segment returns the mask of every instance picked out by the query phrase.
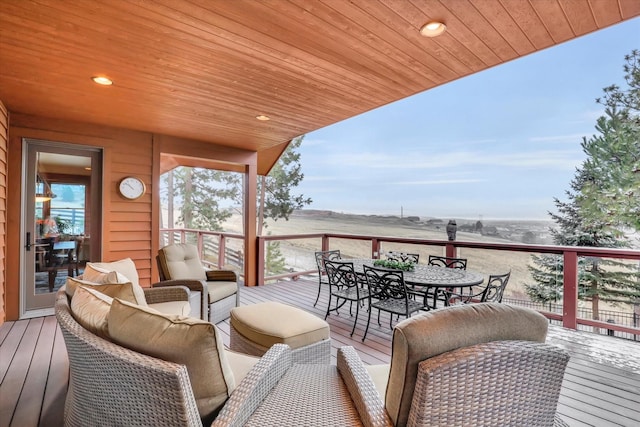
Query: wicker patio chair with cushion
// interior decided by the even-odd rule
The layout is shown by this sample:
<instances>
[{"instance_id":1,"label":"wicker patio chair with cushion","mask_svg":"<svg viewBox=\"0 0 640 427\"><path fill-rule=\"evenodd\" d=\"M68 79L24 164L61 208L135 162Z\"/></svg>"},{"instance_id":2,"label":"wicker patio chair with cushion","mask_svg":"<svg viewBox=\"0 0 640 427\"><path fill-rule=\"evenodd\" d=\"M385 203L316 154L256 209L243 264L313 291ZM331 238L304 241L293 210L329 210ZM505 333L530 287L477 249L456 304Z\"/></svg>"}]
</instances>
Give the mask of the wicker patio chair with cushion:
<instances>
[{"instance_id":1,"label":"wicker patio chair with cushion","mask_svg":"<svg viewBox=\"0 0 640 427\"><path fill-rule=\"evenodd\" d=\"M199 258L197 247L189 244L171 244L160 249L156 258L158 265L161 280L182 280L184 285L195 291L200 291L203 309L203 313L208 313L208 320L214 324L229 318L231 308L239 306L240 289L236 273L230 270L206 270Z\"/></svg>"},{"instance_id":2,"label":"wicker patio chair with cushion","mask_svg":"<svg viewBox=\"0 0 640 427\"><path fill-rule=\"evenodd\" d=\"M350 316L351 314L352 306L355 301L356 311L351 336L353 336L357 324L360 306L360 302L369 302L369 289L361 287L352 262L330 261L326 259L324 261L330 288L330 293L325 320L326 320L332 310L336 312L348 302L350 303ZM332 301L334 297L336 301L335 306L332 307Z\"/></svg>"},{"instance_id":3,"label":"wicker patio chair with cushion","mask_svg":"<svg viewBox=\"0 0 640 427\"><path fill-rule=\"evenodd\" d=\"M362 340L364 342L369 329L371 314L374 308L378 310L378 323L380 326L380 312L384 311L389 313L389 327L391 328L394 314L400 316L410 317L412 313L419 311L424 307L422 303L409 298L402 271L371 267L364 264L364 272L368 286L370 298L369 310L367 324Z\"/></svg>"},{"instance_id":4,"label":"wicker patio chair with cushion","mask_svg":"<svg viewBox=\"0 0 640 427\"><path fill-rule=\"evenodd\" d=\"M419 262L419 254L413 253L409 253L394 251L390 251L385 254L387 260L389 260L407 263L408 262L416 264Z\"/></svg>"},{"instance_id":5,"label":"wicker patio chair with cushion","mask_svg":"<svg viewBox=\"0 0 640 427\"><path fill-rule=\"evenodd\" d=\"M321 291L322 285L329 285L329 284L324 267L324 260L327 259L331 261L340 260L341 257L340 250L331 250L329 251L321 251L315 252L315 258L318 271L318 292L317 297L314 303L314 308L317 304Z\"/></svg>"},{"instance_id":6,"label":"wicker patio chair with cushion","mask_svg":"<svg viewBox=\"0 0 640 427\"><path fill-rule=\"evenodd\" d=\"M502 425L525 426L567 426L556 414L560 390L569 356L564 350L545 343L548 324L546 318L533 310L495 303L484 303L448 307L412 317L396 325L393 335L391 363L387 370L365 367L353 347L344 347L338 350L338 368L348 388L365 426L385 425L385 415L396 426L490 426ZM377 397L371 391L372 387L378 390ZM374 379L369 372L375 372L378 378Z\"/></svg>"},{"instance_id":7,"label":"wicker patio chair with cushion","mask_svg":"<svg viewBox=\"0 0 640 427\"><path fill-rule=\"evenodd\" d=\"M95 290L80 285L71 299L63 288L56 294L55 313L64 338L68 356L70 373L64 413L64 425L72 427L99 426L125 426L188 427L210 425L213 419L216 426L243 426L292 365L290 350L286 345L276 344L260 359L223 349L214 325L199 319L176 316L166 316L148 308L109 297ZM168 288L150 289L156 295L173 293L176 289ZM184 351L184 345L190 345L193 351Z\"/></svg>"},{"instance_id":8,"label":"wicker patio chair with cushion","mask_svg":"<svg viewBox=\"0 0 640 427\"><path fill-rule=\"evenodd\" d=\"M471 292L468 294L460 294L450 293L448 296L449 305L464 303L496 302L501 303L508 281L510 277L511 271L507 273L496 275L489 275L486 285L480 286L478 291Z\"/></svg>"},{"instance_id":9,"label":"wicker patio chair with cushion","mask_svg":"<svg viewBox=\"0 0 640 427\"><path fill-rule=\"evenodd\" d=\"M167 281L160 283L152 284L152 289L142 288L139 284L139 278L135 264L130 258L109 262L87 262L81 277L68 277L65 286L67 294L72 297L76 288L82 285L99 291L112 297L121 297L125 295L124 299L145 306L149 306L166 314L188 315L199 318L201 311L199 294L194 297L194 293L184 286L182 281ZM156 291L155 288L162 288L167 288L166 291ZM124 294L128 292L134 296L130 298Z\"/></svg>"}]
</instances>

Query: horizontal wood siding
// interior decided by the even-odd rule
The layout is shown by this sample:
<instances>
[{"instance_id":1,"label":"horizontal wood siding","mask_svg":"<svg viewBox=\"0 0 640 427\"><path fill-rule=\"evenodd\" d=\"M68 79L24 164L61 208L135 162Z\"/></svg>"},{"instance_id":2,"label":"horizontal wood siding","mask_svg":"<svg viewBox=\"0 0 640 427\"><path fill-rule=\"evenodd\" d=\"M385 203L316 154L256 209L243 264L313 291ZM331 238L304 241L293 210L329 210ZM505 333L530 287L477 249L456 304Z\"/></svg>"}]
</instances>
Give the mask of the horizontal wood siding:
<instances>
[{"instance_id":1,"label":"horizontal wood siding","mask_svg":"<svg viewBox=\"0 0 640 427\"><path fill-rule=\"evenodd\" d=\"M13 114L9 133L10 139L8 147L12 160L19 167L19 158L23 138L62 142L103 148L103 183L102 206L103 215L102 240L102 261L113 261L129 257L135 262L142 286L149 286L151 282L151 228L152 208L151 204L153 143L151 134L83 123L79 123L17 114ZM139 200L129 201L121 197L117 191L118 181L127 176L138 176L145 182L147 193ZM19 248L20 190L10 193L7 205L11 211L11 217L16 219L16 227L11 227L7 235L7 247ZM19 272L11 265L18 265L17 259L8 265L7 276L11 278L11 282L7 284L11 298L7 303L13 319L17 316L19 300ZM22 171L14 169L10 177L19 184Z\"/></svg>"},{"instance_id":2,"label":"horizontal wood siding","mask_svg":"<svg viewBox=\"0 0 640 427\"><path fill-rule=\"evenodd\" d=\"M102 236L102 261L113 261L129 257L135 262L142 286L149 286L154 279L155 255L158 248L158 219L154 220L154 212L159 211L159 205L154 208L153 203L154 194L159 198L159 193L154 186L154 172L159 173L159 153L177 154L191 158L200 156L225 162L242 164L256 162L256 153L235 149L223 148L209 143L97 125L13 113L5 151L0 150L0 168L3 157L11 157L10 165L16 163L8 179L12 182L6 205L10 207L7 215L15 225L8 228L6 246L16 249L7 262L7 319L14 320L18 318L19 296L19 270L15 266L19 265L19 233L21 217L20 207L21 179L20 162L23 138L70 143L103 148L103 183L102 206L103 219ZM133 201L124 199L117 191L118 184L125 176L137 176L145 182L146 192L142 197ZM2 185L3 176L0 170L0 192L4 191ZM0 199L0 208L4 206L4 200ZM158 158L154 165L154 155ZM0 218L4 212L0 209Z\"/></svg>"},{"instance_id":3,"label":"horizontal wood siding","mask_svg":"<svg viewBox=\"0 0 640 427\"><path fill-rule=\"evenodd\" d=\"M6 257L5 257L7 245L6 232L6 209L7 205L6 200L7 193L6 189L7 185L7 160L8 112L0 100L0 325L6 320L5 297L6 277L5 273L6 269Z\"/></svg>"}]
</instances>

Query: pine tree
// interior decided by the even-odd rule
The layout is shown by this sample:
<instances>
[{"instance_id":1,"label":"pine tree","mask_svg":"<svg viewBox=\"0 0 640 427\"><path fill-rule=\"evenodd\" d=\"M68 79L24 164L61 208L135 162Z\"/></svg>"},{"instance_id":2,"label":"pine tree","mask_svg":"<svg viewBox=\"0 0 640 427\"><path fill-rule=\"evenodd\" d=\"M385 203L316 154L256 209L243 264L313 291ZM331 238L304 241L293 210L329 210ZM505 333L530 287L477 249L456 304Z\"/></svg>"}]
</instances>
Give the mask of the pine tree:
<instances>
[{"instance_id":1,"label":"pine tree","mask_svg":"<svg viewBox=\"0 0 640 427\"><path fill-rule=\"evenodd\" d=\"M282 273L286 271L286 260L281 251L279 241L274 242L272 241L268 241L266 249L265 263L266 275L274 275Z\"/></svg>"},{"instance_id":2,"label":"pine tree","mask_svg":"<svg viewBox=\"0 0 640 427\"><path fill-rule=\"evenodd\" d=\"M583 148L589 157L583 167L587 175L598 179L588 179L583 188L579 201L585 213L586 219L604 227L614 228L619 227L640 231L640 51L635 50L625 57L624 71L627 88L623 88L613 85L604 89L604 97L596 101L605 106L606 116L599 119L596 127L601 135L583 143Z\"/></svg>"},{"instance_id":3,"label":"pine tree","mask_svg":"<svg viewBox=\"0 0 640 427\"><path fill-rule=\"evenodd\" d=\"M185 228L200 229L212 231L222 230L222 223L232 215L231 211L220 206L222 202L226 200L230 202L237 197L240 179L240 175L236 173L225 172L200 168L179 167L174 170L172 191L173 197L180 206L180 215L178 219ZM174 208L169 205L169 209Z\"/></svg>"},{"instance_id":4,"label":"pine tree","mask_svg":"<svg viewBox=\"0 0 640 427\"><path fill-rule=\"evenodd\" d=\"M632 86L627 92L615 86L605 88L605 100L600 102L606 104L605 115L597 120L596 128L597 134L588 139L583 137L582 148L587 157L570 183L571 189L566 192L567 202L554 199L558 213L548 213L559 227L551 232L555 244L564 246L627 247L630 243L625 236L625 228L640 231L638 193L640 189L640 173L632 171L640 169L640 121L637 114L639 92L638 51L626 57L627 82ZM599 319L599 300L615 303L632 303L640 299L640 275L636 264L592 257L580 257L578 267L578 297L592 301L594 319ZM533 265L528 266L535 282L524 286L532 300L542 302L561 300L563 285L563 265L561 257L552 255L532 256Z\"/></svg>"},{"instance_id":5,"label":"pine tree","mask_svg":"<svg viewBox=\"0 0 640 427\"><path fill-rule=\"evenodd\" d=\"M298 150L305 136L300 136L291 141L289 145L268 175L259 178L258 192L259 196L258 207L258 233L262 235L265 219L276 221L281 218L287 220L293 211L311 203L311 199L301 194L294 195L293 191L302 181L304 177L300 161L300 154Z\"/></svg>"}]
</instances>

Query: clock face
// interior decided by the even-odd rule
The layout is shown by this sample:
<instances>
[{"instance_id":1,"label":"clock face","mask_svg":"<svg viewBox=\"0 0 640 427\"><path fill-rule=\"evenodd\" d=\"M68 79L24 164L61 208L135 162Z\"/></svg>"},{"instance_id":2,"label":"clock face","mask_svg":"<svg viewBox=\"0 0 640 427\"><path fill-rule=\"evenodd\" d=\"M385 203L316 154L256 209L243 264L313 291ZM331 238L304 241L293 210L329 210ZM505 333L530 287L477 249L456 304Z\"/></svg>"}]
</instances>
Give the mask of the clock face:
<instances>
[{"instance_id":1,"label":"clock face","mask_svg":"<svg viewBox=\"0 0 640 427\"><path fill-rule=\"evenodd\" d=\"M144 194L146 190L144 182L138 178L134 177L126 177L120 181L118 189L121 195L126 198L130 200L134 200L140 197Z\"/></svg>"}]
</instances>

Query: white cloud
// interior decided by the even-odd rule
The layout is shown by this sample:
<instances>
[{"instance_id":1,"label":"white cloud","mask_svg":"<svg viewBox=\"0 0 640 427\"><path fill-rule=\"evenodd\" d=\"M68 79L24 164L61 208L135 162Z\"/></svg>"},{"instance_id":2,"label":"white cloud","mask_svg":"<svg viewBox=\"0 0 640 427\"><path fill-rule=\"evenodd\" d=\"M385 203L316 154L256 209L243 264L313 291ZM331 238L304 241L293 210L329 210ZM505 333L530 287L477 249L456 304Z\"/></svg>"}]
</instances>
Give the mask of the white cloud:
<instances>
[{"instance_id":1,"label":"white cloud","mask_svg":"<svg viewBox=\"0 0 640 427\"><path fill-rule=\"evenodd\" d=\"M579 133L566 135L557 135L538 137L533 137L529 138L530 143L531 142L569 142L573 143L577 142L581 142L584 136L589 136L588 131L583 133Z\"/></svg>"},{"instance_id":2,"label":"white cloud","mask_svg":"<svg viewBox=\"0 0 640 427\"><path fill-rule=\"evenodd\" d=\"M481 151L460 151L452 153L411 153L407 152L401 153L369 153L365 152L348 154L342 153L329 159L325 164L344 169L395 169L399 170L416 169L438 169L461 168L476 166L493 167L511 167L548 168L565 170L574 168L582 162L582 156L575 150L539 150L535 151L511 153L501 153Z\"/></svg>"},{"instance_id":3,"label":"white cloud","mask_svg":"<svg viewBox=\"0 0 640 427\"><path fill-rule=\"evenodd\" d=\"M438 180L432 180L410 181L403 181L391 183L391 184L396 185L443 185L452 184L469 183L486 182L486 179L442 179Z\"/></svg>"}]
</instances>

